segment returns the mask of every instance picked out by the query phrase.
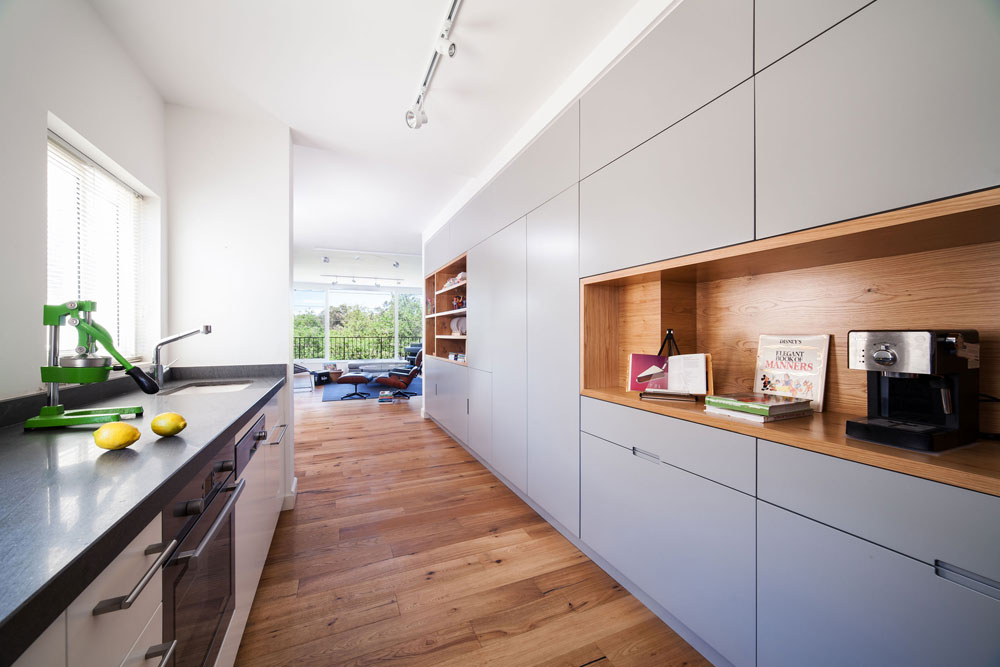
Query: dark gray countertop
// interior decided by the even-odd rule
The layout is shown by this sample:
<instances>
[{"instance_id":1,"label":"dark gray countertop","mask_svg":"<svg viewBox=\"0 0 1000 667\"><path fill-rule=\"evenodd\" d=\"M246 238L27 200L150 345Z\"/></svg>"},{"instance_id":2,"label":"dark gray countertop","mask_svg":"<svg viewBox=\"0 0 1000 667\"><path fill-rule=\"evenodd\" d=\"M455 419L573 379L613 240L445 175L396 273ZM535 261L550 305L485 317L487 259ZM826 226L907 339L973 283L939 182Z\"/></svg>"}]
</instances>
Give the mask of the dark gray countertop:
<instances>
[{"instance_id":1,"label":"dark gray countertop","mask_svg":"<svg viewBox=\"0 0 1000 667\"><path fill-rule=\"evenodd\" d=\"M0 429L0 559L4 574L0 580L0 665L10 664L24 650L159 512L209 457L208 446L222 438L234 439L243 426L285 383L284 366L266 367L222 367L218 369L177 369L164 387L165 391L198 379L244 378L252 384L241 391L195 395L146 395L137 390L93 402L92 406L143 405L145 415L129 422L141 430L141 438L128 449L109 451L98 448L93 441L94 426L24 432L22 424ZM189 424L179 436L158 438L148 427L153 417L164 412L179 412Z\"/></svg>"}]
</instances>

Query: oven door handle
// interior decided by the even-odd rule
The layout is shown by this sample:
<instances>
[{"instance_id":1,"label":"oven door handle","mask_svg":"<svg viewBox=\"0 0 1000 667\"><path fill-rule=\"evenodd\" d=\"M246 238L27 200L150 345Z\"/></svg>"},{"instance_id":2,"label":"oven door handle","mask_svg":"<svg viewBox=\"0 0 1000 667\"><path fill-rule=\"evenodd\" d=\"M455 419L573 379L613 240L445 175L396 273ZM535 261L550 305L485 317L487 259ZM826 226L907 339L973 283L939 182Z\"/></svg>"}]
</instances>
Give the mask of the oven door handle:
<instances>
[{"instance_id":1,"label":"oven door handle","mask_svg":"<svg viewBox=\"0 0 1000 667\"><path fill-rule=\"evenodd\" d=\"M171 556L178 544L177 540L173 540L168 544L161 543L147 547L144 553L148 556L159 552L159 556L143 575L139 581L128 595L100 601L94 608L92 612L94 616L106 613L130 608L167 559Z\"/></svg>"},{"instance_id":2,"label":"oven door handle","mask_svg":"<svg viewBox=\"0 0 1000 667\"><path fill-rule=\"evenodd\" d=\"M207 532L195 549L179 553L174 562L178 564L185 563L192 567L196 567L199 559L203 552L214 538L216 534L232 512L239 497L245 488L247 480L243 479L234 487L228 487L225 491L232 491L232 494Z\"/></svg>"}]
</instances>

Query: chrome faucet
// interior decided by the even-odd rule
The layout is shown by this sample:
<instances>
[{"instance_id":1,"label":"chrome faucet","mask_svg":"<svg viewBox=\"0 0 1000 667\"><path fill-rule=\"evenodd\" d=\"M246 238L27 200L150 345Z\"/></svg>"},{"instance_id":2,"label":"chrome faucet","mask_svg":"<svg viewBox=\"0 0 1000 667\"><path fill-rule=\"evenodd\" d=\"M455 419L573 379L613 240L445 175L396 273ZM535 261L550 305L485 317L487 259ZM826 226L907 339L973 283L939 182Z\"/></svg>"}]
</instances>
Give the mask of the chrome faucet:
<instances>
[{"instance_id":1,"label":"chrome faucet","mask_svg":"<svg viewBox=\"0 0 1000 667\"><path fill-rule=\"evenodd\" d=\"M162 386L164 382L164 376L167 369L161 364L160 357L161 348L165 345L196 334L210 334L212 331L212 325L203 325L201 328L192 330L182 333L169 336L159 341L154 348L153 359L153 366L154 378L158 385Z\"/></svg>"}]
</instances>

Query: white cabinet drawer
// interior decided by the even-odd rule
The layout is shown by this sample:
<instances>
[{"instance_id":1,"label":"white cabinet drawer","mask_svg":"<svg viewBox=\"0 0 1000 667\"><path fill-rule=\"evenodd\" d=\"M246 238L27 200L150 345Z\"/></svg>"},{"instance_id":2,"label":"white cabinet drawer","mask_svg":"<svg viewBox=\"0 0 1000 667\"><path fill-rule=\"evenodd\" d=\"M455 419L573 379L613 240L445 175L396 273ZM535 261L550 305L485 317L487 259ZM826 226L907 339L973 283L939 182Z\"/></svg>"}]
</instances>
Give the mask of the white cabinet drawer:
<instances>
[{"instance_id":1,"label":"white cabinet drawer","mask_svg":"<svg viewBox=\"0 0 1000 667\"><path fill-rule=\"evenodd\" d=\"M163 611L161 603L156 610L143 631L122 663L120 667L155 667L163 661L163 655L158 653L147 658L149 650L161 646L163 633Z\"/></svg>"},{"instance_id":2,"label":"white cabinet drawer","mask_svg":"<svg viewBox=\"0 0 1000 667\"><path fill-rule=\"evenodd\" d=\"M757 558L758 622L757 655L758 665L798 667L882 666L935 667L944 665L995 666L1000 658L1000 601L935 575L933 567L777 507L759 501L757 517L758 543Z\"/></svg>"},{"instance_id":3,"label":"white cabinet drawer","mask_svg":"<svg viewBox=\"0 0 1000 667\"><path fill-rule=\"evenodd\" d=\"M146 548L161 543L161 519L159 514L68 607L67 631L68 663L69 667L106 667L120 664L144 629L156 609L162 603L162 573L158 567L130 608L94 615L94 609L103 601L129 595L160 556L160 552L145 554Z\"/></svg>"},{"instance_id":4,"label":"white cabinet drawer","mask_svg":"<svg viewBox=\"0 0 1000 667\"><path fill-rule=\"evenodd\" d=\"M582 397L581 406L581 430L627 448L635 448L659 457L661 461L707 478L751 495L755 495L756 459L755 438L586 397Z\"/></svg>"},{"instance_id":5,"label":"white cabinet drawer","mask_svg":"<svg viewBox=\"0 0 1000 667\"><path fill-rule=\"evenodd\" d=\"M66 667L66 614L63 613L25 650L13 665L13 667Z\"/></svg>"},{"instance_id":6,"label":"white cabinet drawer","mask_svg":"<svg viewBox=\"0 0 1000 667\"><path fill-rule=\"evenodd\" d=\"M763 440L758 440L758 494L761 499L910 556L931 565L937 560L1000 582L1000 498Z\"/></svg>"},{"instance_id":7,"label":"white cabinet drawer","mask_svg":"<svg viewBox=\"0 0 1000 667\"><path fill-rule=\"evenodd\" d=\"M581 437L581 538L673 615L735 665L752 665L754 661L755 596L755 500L751 497L676 468L645 459L623 448L583 433Z\"/></svg>"}]
</instances>

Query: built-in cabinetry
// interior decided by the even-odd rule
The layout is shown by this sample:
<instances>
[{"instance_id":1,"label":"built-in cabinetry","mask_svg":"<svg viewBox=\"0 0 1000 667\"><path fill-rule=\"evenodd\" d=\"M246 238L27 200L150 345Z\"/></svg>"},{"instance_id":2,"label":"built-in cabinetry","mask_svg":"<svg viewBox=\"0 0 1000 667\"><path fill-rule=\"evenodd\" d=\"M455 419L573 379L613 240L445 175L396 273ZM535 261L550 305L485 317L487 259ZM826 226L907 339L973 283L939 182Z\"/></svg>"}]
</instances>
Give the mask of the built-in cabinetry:
<instances>
[{"instance_id":1,"label":"built-in cabinetry","mask_svg":"<svg viewBox=\"0 0 1000 667\"><path fill-rule=\"evenodd\" d=\"M579 365L579 289L576 273L579 265L578 244L578 187L573 186L528 214L526 227L527 327L526 371L527 447L527 494L573 534L579 533L579 378L566 372Z\"/></svg>"},{"instance_id":2,"label":"built-in cabinetry","mask_svg":"<svg viewBox=\"0 0 1000 667\"><path fill-rule=\"evenodd\" d=\"M764 665L904 664L909 665L993 665L1000 656L1000 589L998 546L1000 531L1000 498L919 479L760 440L760 486L757 519L758 663Z\"/></svg>"},{"instance_id":3,"label":"built-in cabinetry","mask_svg":"<svg viewBox=\"0 0 1000 667\"><path fill-rule=\"evenodd\" d=\"M425 411L452 435L463 443L467 442L469 421L468 367L433 357L424 356L424 378Z\"/></svg>"},{"instance_id":4,"label":"built-in cabinetry","mask_svg":"<svg viewBox=\"0 0 1000 667\"><path fill-rule=\"evenodd\" d=\"M467 362L467 335L468 327L462 323L467 323L467 288L468 284L466 255L462 255L425 277L425 309L424 348L425 357L432 356L465 366Z\"/></svg>"},{"instance_id":5,"label":"built-in cabinetry","mask_svg":"<svg viewBox=\"0 0 1000 667\"><path fill-rule=\"evenodd\" d=\"M249 423L253 425L262 414L265 418L266 439L260 440L240 476L246 483L245 491L240 496L234 512L235 556L234 572L235 584L235 602L233 615L216 663L217 667L228 667L234 663L249 615L283 501L283 468L285 435L289 427L284 410L287 389L282 388Z\"/></svg>"},{"instance_id":6,"label":"built-in cabinetry","mask_svg":"<svg viewBox=\"0 0 1000 667\"><path fill-rule=\"evenodd\" d=\"M580 187L580 275L589 275L754 239L753 203L754 199L753 82L749 80L581 182Z\"/></svg>"},{"instance_id":7,"label":"built-in cabinetry","mask_svg":"<svg viewBox=\"0 0 1000 667\"><path fill-rule=\"evenodd\" d=\"M161 521L158 514L122 551L21 656L15 663L16 667L56 667L62 665L69 667L106 667L110 665L145 664L134 660L140 655L144 661L147 650L161 645L163 635L162 614L162 576L160 568L155 566L165 546L161 541ZM136 598L125 608L121 608L121 602L134 592ZM151 571L149 579L144 576Z\"/></svg>"},{"instance_id":8,"label":"built-in cabinetry","mask_svg":"<svg viewBox=\"0 0 1000 667\"><path fill-rule=\"evenodd\" d=\"M735 665L754 665L755 590L754 571L755 510L753 497L662 462L657 456L637 447L628 448L584 433L581 437L581 539L676 618ZM667 427L657 437L665 442L675 440ZM697 441L683 443L687 448L697 448Z\"/></svg>"},{"instance_id":9,"label":"built-in cabinetry","mask_svg":"<svg viewBox=\"0 0 1000 667\"><path fill-rule=\"evenodd\" d=\"M754 0L754 71L758 72L868 4L872 0Z\"/></svg>"},{"instance_id":10,"label":"built-in cabinetry","mask_svg":"<svg viewBox=\"0 0 1000 667\"><path fill-rule=\"evenodd\" d=\"M1000 181L1000 127L996 122L996 109L1000 107L1000 80L984 64L1000 62L1000 24L995 3L970 0L943 3L932 0L878 0L756 76L756 193L757 237L765 237L997 185Z\"/></svg>"},{"instance_id":11,"label":"built-in cabinetry","mask_svg":"<svg viewBox=\"0 0 1000 667\"><path fill-rule=\"evenodd\" d=\"M678 3L665 18L614 67L601 78L581 99L580 144L581 176L589 175L752 75L753 33L753 0L700 0Z\"/></svg>"}]
</instances>

